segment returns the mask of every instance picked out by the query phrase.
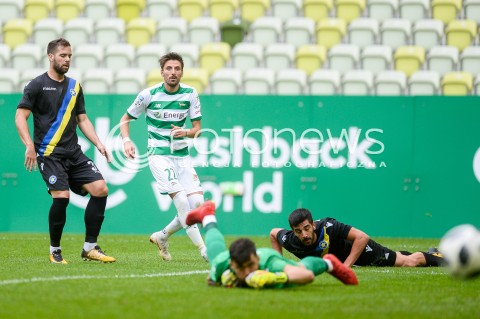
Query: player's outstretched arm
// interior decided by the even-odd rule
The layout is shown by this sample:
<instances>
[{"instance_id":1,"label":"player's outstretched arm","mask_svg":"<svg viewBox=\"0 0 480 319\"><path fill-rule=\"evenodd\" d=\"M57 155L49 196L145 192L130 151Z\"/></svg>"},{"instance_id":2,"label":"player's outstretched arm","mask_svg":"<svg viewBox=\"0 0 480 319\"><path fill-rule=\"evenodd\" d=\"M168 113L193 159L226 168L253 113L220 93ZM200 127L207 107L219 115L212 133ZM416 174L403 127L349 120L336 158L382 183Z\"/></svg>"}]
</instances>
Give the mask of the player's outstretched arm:
<instances>
[{"instance_id":1,"label":"player's outstretched arm","mask_svg":"<svg viewBox=\"0 0 480 319\"><path fill-rule=\"evenodd\" d=\"M345 259L344 264L350 268L356 261L365 249L366 245L367 245L370 238L367 234L360 230L352 227L348 234L347 239L352 241L352 247L349 256Z\"/></svg>"},{"instance_id":2,"label":"player's outstretched arm","mask_svg":"<svg viewBox=\"0 0 480 319\"><path fill-rule=\"evenodd\" d=\"M283 229L279 228L273 228L270 233L270 240L272 248L278 252L282 255L283 254L282 249L282 245L278 242L277 237L278 232Z\"/></svg>"}]
</instances>

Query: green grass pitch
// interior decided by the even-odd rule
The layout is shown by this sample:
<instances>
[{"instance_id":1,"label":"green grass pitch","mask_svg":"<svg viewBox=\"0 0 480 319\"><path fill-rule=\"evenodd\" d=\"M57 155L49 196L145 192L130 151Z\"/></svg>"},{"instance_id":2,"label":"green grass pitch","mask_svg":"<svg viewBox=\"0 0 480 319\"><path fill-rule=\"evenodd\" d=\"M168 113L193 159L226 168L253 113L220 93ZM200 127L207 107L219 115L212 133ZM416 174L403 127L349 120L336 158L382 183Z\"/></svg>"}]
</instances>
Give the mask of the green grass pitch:
<instances>
[{"instance_id":1,"label":"green grass pitch","mask_svg":"<svg viewBox=\"0 0 480 319\"><path fill-rule=\"evenodd\" d=\"M363 318L367 319L384 318L470 318L480 318L480 278L466 281L455 280L448 276L443 268L383 268L363 267L354 269L359 279L359 286L345 286L328 274L319 275L313 283L307 286L276 290L227 289L207 286L206 281L208 267L185 235L173 236L170 241L171 262L164 262L160 260L155 246L148 242L148 235L101 235L99 242L103 249L118 259L114 264L103 264L95 262L84 262L80 257L84 237L76 234L65 234L61 243L68 265L51 265L48 260L48 234L30 234L0 233L0 318L8 319L19 318L39 319L46 318L170 318L249 318ZM429 246L438 245L438 240L375 238L381 243L395 250L426 250ZM253 237L258 246L269 247L268 237ZM238 237L227 236L227 244Z\"/></svg>"}]
</instances>

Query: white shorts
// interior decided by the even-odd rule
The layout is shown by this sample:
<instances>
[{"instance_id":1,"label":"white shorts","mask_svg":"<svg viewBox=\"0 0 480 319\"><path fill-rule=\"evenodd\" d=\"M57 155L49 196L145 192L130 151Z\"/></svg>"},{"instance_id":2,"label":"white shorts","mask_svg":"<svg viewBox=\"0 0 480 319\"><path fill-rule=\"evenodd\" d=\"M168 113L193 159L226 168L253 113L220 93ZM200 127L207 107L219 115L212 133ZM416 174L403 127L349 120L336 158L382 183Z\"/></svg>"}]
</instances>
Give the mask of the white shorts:
<instances>
[{"instance_id":1,"label":"white shorts","mask_svg":"<svg viewBox=\"0 0 480 319\"><path fill-rule=\"evenodd\" d=\"M189 156L183 157L172 157L160 155L151 155L149 158L149 165L152 173L157 182L159 191L162 194L169 194L178 192L182 190L189 194L203 190L202 189L199 178L193 166Z\"/></svg>"}]
</instances>

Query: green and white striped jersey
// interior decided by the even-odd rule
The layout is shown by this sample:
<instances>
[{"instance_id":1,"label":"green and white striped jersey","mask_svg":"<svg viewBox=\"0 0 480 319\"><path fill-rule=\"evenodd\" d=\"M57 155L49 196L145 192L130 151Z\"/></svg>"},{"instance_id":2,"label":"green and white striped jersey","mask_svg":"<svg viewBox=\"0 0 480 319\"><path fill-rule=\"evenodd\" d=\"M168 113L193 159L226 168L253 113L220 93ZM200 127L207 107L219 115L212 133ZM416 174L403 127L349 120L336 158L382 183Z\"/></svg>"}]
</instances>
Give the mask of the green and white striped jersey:
<instances>
[{"instance_id":1,"label":"green and white striped jersey","mask_svg":"<svg viewBox=\"0 0 480 319\"><path fill-rule=\"evenodd\" d=\"M166 91L163 82L146 89L140 92L132 104L127 110L127 114L136 120L144 111L148 130L148 153L155 155L166 155L182 157L188 155L188 143L186 138L173 138L170 136L171 124L184 128L187 116L193 121L201 120L201 106L197 92L193 87L180 83L178 92L170 93Z\"/></svg>"}]
</instances>

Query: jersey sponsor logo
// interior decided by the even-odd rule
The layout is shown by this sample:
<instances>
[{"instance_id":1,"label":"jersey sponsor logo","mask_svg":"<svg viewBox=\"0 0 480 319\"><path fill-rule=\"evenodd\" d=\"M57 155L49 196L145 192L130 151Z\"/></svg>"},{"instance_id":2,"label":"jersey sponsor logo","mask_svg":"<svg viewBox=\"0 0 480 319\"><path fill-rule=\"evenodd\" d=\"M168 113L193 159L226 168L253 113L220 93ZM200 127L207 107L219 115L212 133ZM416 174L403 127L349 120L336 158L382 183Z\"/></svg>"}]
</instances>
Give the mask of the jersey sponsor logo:
<instances>
[{"instance_id":1,"label":"jersey sponsor logo","mask_svg":"<svg viewBox=\"0 0 480 319\"><path fill-rule=\"evenodd\" d=\"M161 116L162 119L166 119L183 120L186 116L186 114L182 113L174 112L170 112L164 111Z\"/></svg>"},{"instance_id":2,"label":"jersey sponsor logo","mask_svg":"<svg viewBox=\"0 0 480 319\"><path fill-rule=\"evenodd\" d=\"M365 251L368 252L370 252L374 250L368 245L365 247Z\"/></svg>"},{"instance_id":3,"label":"jersey sponsor logo","mask_svg":"<svg viewBox=\"0 0 480 319\"><path fill-rule=\"evenodd\" d=\"M49 177L49 183L53 185L54 184L56 183L57 179L58 178L54 175L53 175Z\"/></svg>"},{"instance_id":4,"label":"jersey sponsor logo","mask_svg":"<svg viewBox=\"0 0 480 319\"><path fill-rule=\"evenodd\" d=\"M54 87L43 87L43 90L46 91L54 91L57 89Z\"/></svg>"}]
</instances>

